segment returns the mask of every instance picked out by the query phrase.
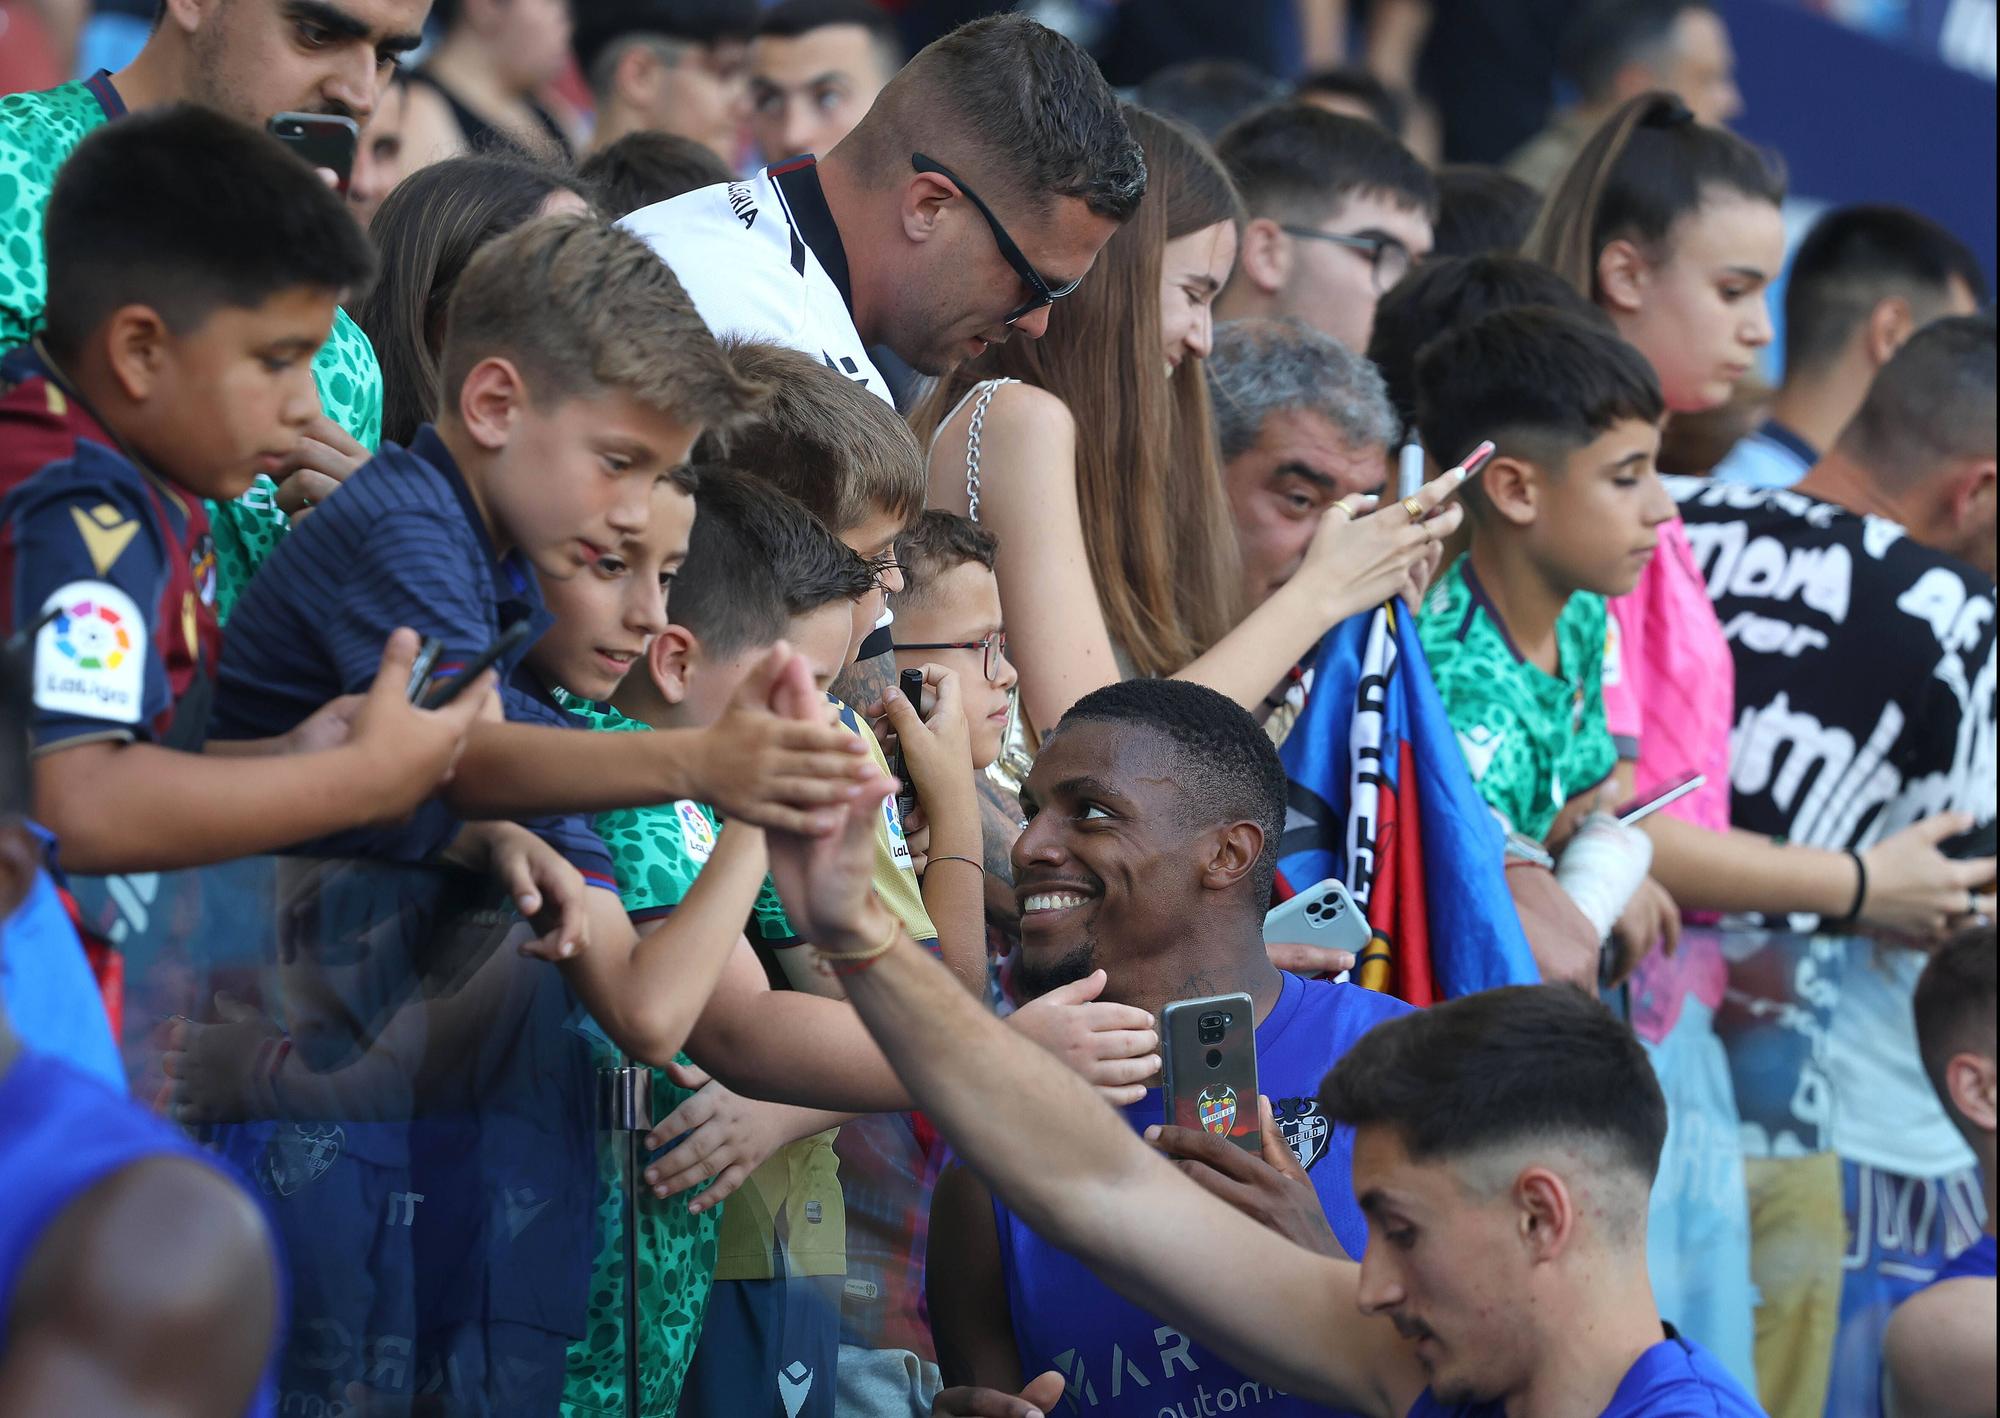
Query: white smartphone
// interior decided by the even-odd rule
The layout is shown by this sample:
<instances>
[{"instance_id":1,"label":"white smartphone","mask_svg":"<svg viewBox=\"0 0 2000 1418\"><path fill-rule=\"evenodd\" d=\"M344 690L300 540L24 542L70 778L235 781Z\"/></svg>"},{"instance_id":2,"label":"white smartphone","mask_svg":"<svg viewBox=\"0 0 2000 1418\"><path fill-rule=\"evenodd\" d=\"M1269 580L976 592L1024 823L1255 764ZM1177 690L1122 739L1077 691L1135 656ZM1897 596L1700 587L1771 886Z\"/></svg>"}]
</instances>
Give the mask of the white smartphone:
<instances>
[{"instance_id":1,"label":"white smartphone","mask_svg":"<svg viewBox=\"0 0 2000 1418\"><path fill-rule=\"evenodd\" d=\"M1367 921L1342 882L1330 877L1273 908L1264 918L1263 937L1266 942L1304 943L1345 950L1359 957L1373 935Z\"/></svg>"}]
</instances>

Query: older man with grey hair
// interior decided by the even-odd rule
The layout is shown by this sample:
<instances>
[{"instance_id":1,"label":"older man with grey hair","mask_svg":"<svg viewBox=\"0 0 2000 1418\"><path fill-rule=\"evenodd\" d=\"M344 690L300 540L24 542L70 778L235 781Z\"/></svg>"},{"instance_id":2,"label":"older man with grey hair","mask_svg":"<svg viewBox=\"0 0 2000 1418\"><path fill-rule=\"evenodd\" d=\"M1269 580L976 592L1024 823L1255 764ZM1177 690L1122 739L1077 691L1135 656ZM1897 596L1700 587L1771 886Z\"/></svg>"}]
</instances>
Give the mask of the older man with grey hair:
<instances>
[{"instance_id":1,"label":"older man with grey hair","mask_svg":"<svg viewBox=\"0 0 2000 1418\"><path fill-rule=\"evenodd\" d=\"M1225 466L1224 480L1237 528L1250 605L1260 603L1295 573L1324 512L1342 497L1379 490L1390 469L1390 450L1399 426L1382 377L1372 364L1331 337L1290 318L1255 318L1226 323L1216 328L1213 352L1204 363Z\"/></svg>"}]
</instances>

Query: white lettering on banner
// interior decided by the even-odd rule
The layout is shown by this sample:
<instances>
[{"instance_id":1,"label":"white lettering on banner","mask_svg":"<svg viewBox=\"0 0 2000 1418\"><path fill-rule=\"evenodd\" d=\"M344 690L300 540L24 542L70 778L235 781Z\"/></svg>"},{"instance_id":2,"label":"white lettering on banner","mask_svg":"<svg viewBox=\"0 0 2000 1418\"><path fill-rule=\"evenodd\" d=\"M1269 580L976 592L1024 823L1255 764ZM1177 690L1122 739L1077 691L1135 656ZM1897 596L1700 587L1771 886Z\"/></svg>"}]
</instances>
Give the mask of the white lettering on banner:
<instances>
[{"instance_id":1,"label":"white lettering on banner","mask_svg":"<svg viewBox=\"0 0 2000 1418\"><path fill-rule=\"evenodd\" d=\"M44 600L41 610L58 612L36 637L33 704L48 712L133 725L142 719L145 674L149 661L148 625L134 601L117 586L101 581L76 580L61 587Z\"/></svg>"},{"instance_id":2,"label":"white lettering on banner","mask_svg":"<svg viewBox=\"0 0 2000 1418\"><path fill-rule=\"evenodd\" d=\"M1346 828L1348 865L1346 885L1365 918L1378 868L1377 841L1381 819L1381 793L1386 781L1383 765L1387 687L1397 668L1397 646L1389 613L1377 612L1371 626L1358 685L1356 710L1350 729L1350 789Z\"/></svg>"}]
</instances>

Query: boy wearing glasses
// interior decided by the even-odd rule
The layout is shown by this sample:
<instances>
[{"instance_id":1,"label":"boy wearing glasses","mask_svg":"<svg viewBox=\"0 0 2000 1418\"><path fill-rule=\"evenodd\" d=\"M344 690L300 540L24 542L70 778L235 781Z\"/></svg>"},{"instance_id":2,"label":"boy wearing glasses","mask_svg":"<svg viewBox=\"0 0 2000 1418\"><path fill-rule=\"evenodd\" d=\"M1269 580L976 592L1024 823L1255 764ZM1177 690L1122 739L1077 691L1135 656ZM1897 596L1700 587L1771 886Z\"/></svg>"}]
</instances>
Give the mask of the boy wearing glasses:
<instances>
[{"instance_id":1,"label":"boy wearing glasses","mask_svg":"<svg viewBox=\"0 0 2000 1418\"><path fill-rule=\"evenodd\" d=\"M998 583L993 569L998 540L992 533L961 515L928 509L897 542L896 553L904 586L889 602L895 618L894 660L898 672L934 663L956 672L961 683L975 771L984 771L999 755L1018 676L1007 656Z\"/></svg>"},{"instance_id":2,"label":"boy wearing glasses","mask_svg":"<svg viewBox=\"0 0 2000 1418\"><path fill-rule=\"evenodd\" d=\"M1378 300L1431 251L1437 203L1435 180L1422 162L1377 123L1337 114L1300 101L1263 109L1231 126L1217 140L1217 153L1227 167L1248 211L1236 271L1217 304L1218 321L1282 315L1298 319L1358 353L1367 349Z\"/></svg>"}]
</instances>

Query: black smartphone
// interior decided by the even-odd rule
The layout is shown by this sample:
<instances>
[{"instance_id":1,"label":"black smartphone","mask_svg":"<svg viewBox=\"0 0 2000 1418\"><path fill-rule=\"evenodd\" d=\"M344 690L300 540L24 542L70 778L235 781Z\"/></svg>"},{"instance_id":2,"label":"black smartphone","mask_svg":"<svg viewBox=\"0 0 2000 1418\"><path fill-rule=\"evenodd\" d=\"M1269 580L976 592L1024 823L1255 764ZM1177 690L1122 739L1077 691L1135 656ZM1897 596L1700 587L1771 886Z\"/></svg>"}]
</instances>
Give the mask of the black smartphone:
<instances>
[{"instance_id":1,"label":"black smartphone","mask_svg":"<svg viewBox=\"0 0 2000 1418\"><path fill-rule=\"evenodd\" d=\"M269 120L267 130L314 168L329 170L335 174L337 190L344 196L348 189L358 146L359 126L353 119L338 115L297 112L280 112Z\"/></svg>"},{"instance_id":2,"label":"black smartphone","mask_svg":"<svg viewBox=\"0 0 2000 1418\"><path fill-rule=\"evenodd\" d=\"M1261 1155L1254 1006L1247 992L1174 1001L1164 1007L1161 1027L1165 1122L1218 1136L1254 1155Z\"/></svg>"},{"instance_id":3,"label":"black smartphone","mask_svg":"<svg viewBox=\"0 0 2000 1418\"><path fill-rule=\"evenodd\" d=\"M413 662L406 692L407 699L413 703L418 703L444 649L444 642L436 637L425 637Z\"/></svg>"},{"instance_id":4,"label":"black smartphone","mask_svg":"<svg viewBox=\"0 0 2000 1418\"><path fill-rule=\"evenodd\" d=\"M420 707L435 710L447 706L486 670L521 647L530 636L529 622L524 619L515 622L504 629L496 640L479 653L460 673L426 688Z\"/></svg>"},{"instance_id":5,"label":"black smartphone","mask_svg":"<svg viewBox=\"0 0 2000 1418\"><path fill-rule=\"evenodd\" d=\"M1979 859L1994 856L1996 852L1996 824L2000 824L2000 819L1989 819L1986 823L1949 838L1939 844L1939 850L1945 856L1959 860Z\"/></svg>"},{"instance_id":6,"label":"black smartphone","mask_svg":"<svg viewBox=\"0 0 2000 1418\"><path fill-rule=\"evenodd\" d=\"M892 772L901 784L897 794L898 810L906 819L917 805L917 794L908 774L901 749L899 744L892 766ZM926 682L923 672L919 667L901 670L898 679L898 690L921 718L923 714L923 696Z\"/></svg>"}]
</instances>

